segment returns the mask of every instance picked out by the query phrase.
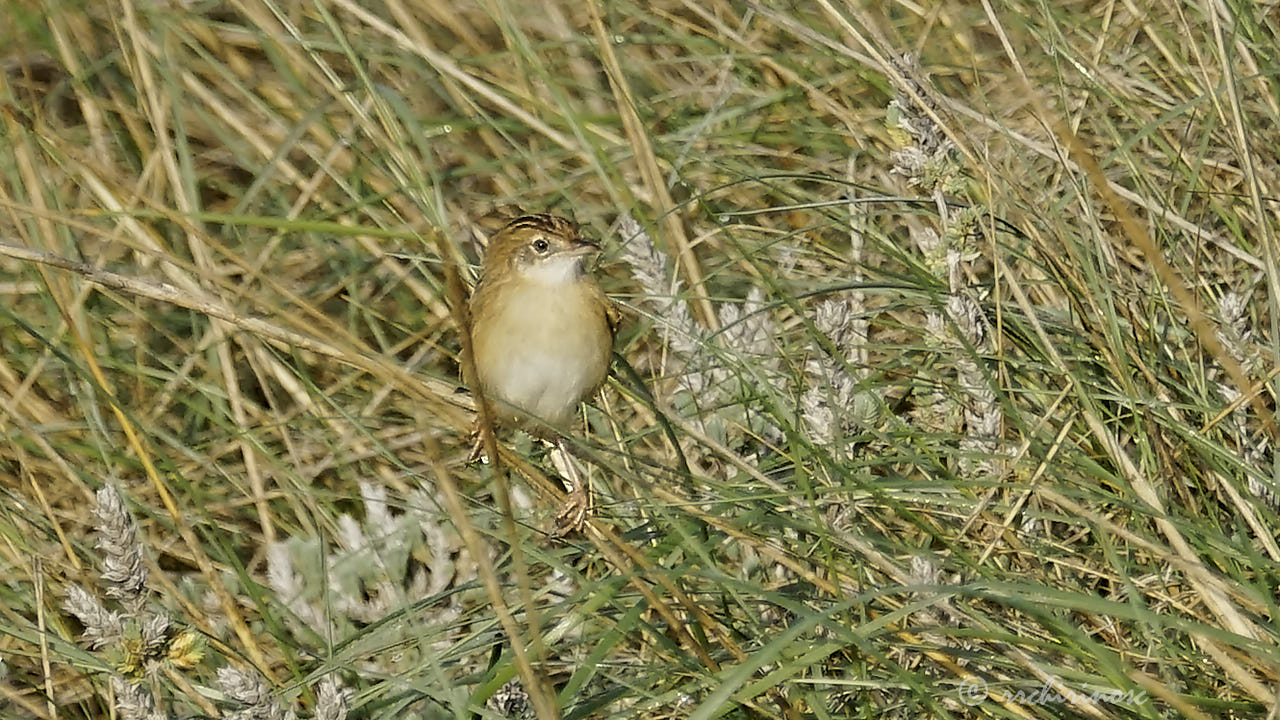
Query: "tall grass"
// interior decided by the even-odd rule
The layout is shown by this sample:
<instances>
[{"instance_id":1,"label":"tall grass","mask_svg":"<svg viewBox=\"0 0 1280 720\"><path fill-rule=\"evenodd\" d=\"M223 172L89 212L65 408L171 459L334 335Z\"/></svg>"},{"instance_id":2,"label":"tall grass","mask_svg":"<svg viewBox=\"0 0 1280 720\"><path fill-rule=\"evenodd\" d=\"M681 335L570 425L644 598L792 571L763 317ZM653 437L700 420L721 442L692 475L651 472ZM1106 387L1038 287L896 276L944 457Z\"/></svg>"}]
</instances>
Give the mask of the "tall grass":
<instances>
[{"instance_id":1,"label":"tall grass","mask_svg":"<svg viewBox=\"0 0 1280 720\"><path fill-rule=\"evenodd\" d=\"M240 718L651 717L1074 718L1275 717L1280 680L1275 389L1278 331L1276 15L1260 4L991 3L439 2L25 4L7 2L0 84L0 546L4 717ZM553 460L527 437L504 433L495 463L466 464L473 408L459 381L459 332L445 280L451 266L471 277L492 210L505 204L572 215L605 245L599 276L623 312L611 379L570 438L597 505L581 535L551 539L559 492Z\"/></svg>"}]
</instances>

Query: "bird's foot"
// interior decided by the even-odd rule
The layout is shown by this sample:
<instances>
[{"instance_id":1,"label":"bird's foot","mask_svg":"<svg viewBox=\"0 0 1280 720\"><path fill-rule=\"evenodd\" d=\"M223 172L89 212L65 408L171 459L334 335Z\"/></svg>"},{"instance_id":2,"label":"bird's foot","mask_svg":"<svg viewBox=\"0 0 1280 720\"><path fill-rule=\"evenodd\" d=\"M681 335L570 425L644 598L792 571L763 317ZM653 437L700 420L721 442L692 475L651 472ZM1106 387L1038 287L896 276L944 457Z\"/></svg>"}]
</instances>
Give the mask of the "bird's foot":
<instances>
[{"instance_id":1,"label":"bird's foot","mask_svg":"<svg viewBox=\"0 0 1280 720\"><path fill-rule=\"evenodd\" d=\"M556 514L552 535L557 538L581 531L592 511L590 493L585 480L579 472L562 440L554 446L550 455L551 460L567 486L567 498L563 508Z\"/></svg>"},{"instance_id":2,"label":"bird's foot","mask_svg":"<svg viewBox=\"0 0 1280 720\"><path fill-rule=\"evenodd\" d=\"M565 504L555 517L555 522L551 533L553 537L560 538L579 532L584 528L592 510L589 498L583 486L574 486L569 492Z\"/></svg>"},{"instance_id":3,"label":"bird's foot","mask_svg":"<svg viewBox=\"0 0 1280 720\"><path fill-rule=\"evenodd\" d=\"M484 438L478 418L467 435L467 439L471 446L466 461L467 466L473 464L479 460L485 460L487 463L487 458L484 453Z\"/></svg>"}]
</instances>

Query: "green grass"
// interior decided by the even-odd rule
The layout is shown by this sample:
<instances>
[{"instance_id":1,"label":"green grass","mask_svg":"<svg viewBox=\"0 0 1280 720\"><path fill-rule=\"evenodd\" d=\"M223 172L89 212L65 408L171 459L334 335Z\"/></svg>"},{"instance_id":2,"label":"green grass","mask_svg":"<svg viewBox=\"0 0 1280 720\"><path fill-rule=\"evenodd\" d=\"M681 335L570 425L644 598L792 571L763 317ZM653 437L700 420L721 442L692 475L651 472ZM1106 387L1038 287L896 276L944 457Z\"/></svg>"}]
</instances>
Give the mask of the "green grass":
<instances>
[{"instance_id":1,"label":"green grass","mask_svg":"<svg viewBox=\"0 0 1280 720\"><path fill-rule=\"evenodd\" d=\"M502 717L489 698L534 675L547 688L544 718L1034 718L1270 717L1280 673L1276 440L1278 118L1276 17L1248 4L1163 4L1136 17L1127 3L864 3L415 3L132 4L6 3L0 114L0 518L0 684L6 717L144 717L112 692L111 675L129 671L140 695L171 718L234 712L236 689L216 676L227 665L260 674L280 705L313 716L322 677L341 680L352 718ZM503 435L501 463L466 465L472 407L458 380L459 344L443 261L475 265L484 217L505 203L572 215L605 245L600 281L624 309L612 378L571 440L595 489L597 516L586 531L559 542L546 535L557 509L552 459L527 437ZM94 493L109 483L125 498L150 574L140 608L106 594ZM130 618L170 617L164 648L134 663L120 638L91 649L64 603L73 584ZM639 280L619 221L633 216L657 249L651 282ZM914 179L897 171L908 151L922 151ZM203 656L172 649L197 634Z\"/></svg>"}]
</instances>

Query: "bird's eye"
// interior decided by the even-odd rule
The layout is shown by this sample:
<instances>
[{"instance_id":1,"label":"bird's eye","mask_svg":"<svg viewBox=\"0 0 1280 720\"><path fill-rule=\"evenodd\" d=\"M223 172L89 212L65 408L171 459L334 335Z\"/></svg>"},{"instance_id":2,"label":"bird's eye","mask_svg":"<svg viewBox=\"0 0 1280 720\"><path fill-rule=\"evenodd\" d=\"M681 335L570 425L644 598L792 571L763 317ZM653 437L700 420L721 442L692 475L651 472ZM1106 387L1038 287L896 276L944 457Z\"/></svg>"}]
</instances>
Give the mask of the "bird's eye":
<instances>
[{"instance_id":1,"label":"bird's eye","mask_svg":"<svg viewBox=\"0 0 1280 720\"><path fill-rule=\"evenodd\" d=\"M532 246L537 253L545 253L549 248L549 244L547 240L542 238L537 238L532 244Z\"/></svg>"}]
</instances>

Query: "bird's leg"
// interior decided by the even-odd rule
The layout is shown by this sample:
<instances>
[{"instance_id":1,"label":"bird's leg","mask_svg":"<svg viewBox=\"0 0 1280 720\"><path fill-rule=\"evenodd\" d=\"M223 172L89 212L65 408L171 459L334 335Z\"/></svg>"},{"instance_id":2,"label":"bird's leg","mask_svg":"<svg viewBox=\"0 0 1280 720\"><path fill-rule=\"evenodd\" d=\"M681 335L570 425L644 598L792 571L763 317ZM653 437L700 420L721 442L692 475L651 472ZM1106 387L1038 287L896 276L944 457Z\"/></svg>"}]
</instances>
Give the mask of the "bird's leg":
<instances>
[{"instance_id":1,"label":"bird's leg","mask_svg":"<svg viewBox=\"0 0 1280 720\"><path fill-rule=\"evenodd\" d=\"M553 536L560 537L581 530L591 510L591 503L589 490L570 453L563 438L557 438L551 453L551 461L568 486L567 491L568 497L562 510L556 515Z\"/></svg>"},{"instance_id":2,"label":"bird's leg","mask_svg":"<svg viewBox=\"0 0 1280 720\"><path fill-rule=\"evenodd\" d=\"M469 466L479 460L484 459L487 465L488 460L484 455L484 437L480 419L478 415L467 436L468 441L472 444L465 463Z\"/></svg>"}]
</instances>

